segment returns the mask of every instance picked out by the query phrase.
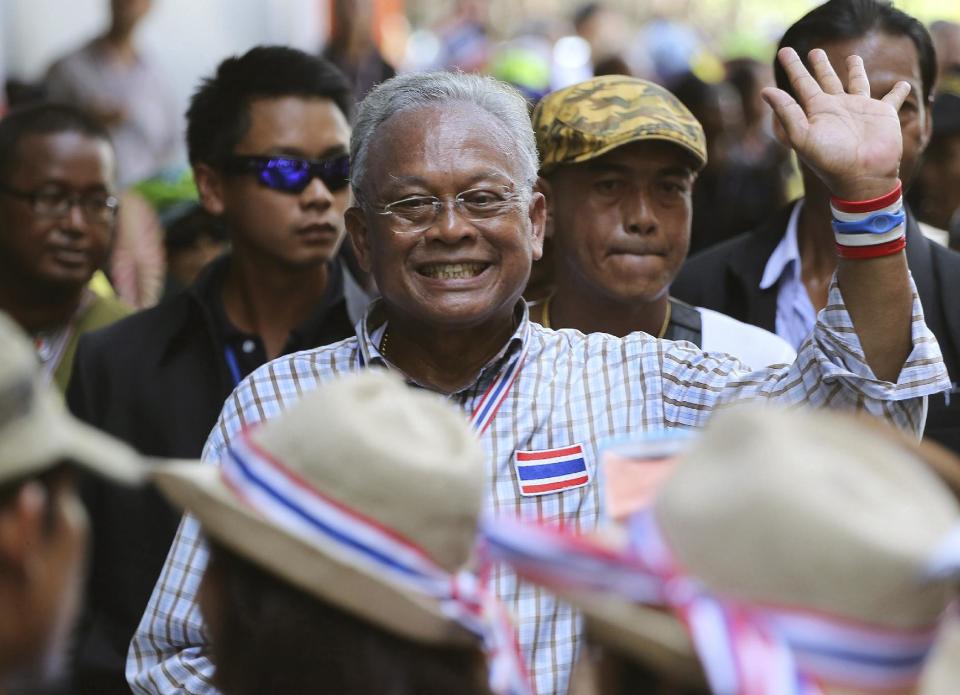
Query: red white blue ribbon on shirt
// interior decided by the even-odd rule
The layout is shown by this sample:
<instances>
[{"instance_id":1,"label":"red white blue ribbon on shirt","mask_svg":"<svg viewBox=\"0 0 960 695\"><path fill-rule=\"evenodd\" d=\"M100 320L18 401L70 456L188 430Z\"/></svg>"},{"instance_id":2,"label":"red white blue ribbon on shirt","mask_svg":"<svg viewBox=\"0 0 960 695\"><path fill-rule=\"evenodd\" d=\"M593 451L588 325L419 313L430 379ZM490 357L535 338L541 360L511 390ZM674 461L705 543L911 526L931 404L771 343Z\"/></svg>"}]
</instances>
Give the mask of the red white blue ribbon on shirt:
<instances>
[{"instance_id":1,"label":"red white blue ribbon on shirt","mask_svg":"<svg viewBox=\"0 0 960 695\"><path fill-rule=\"evenodd\" d=\"M221 476L227 486L247 505L284 530L306 541L323 552L355 565L405 590L435 599L443 613L480 638L487 655L491 690L499 695L532 695L533 691L509 615L482 578L465 570L452 575L432 559L423 548L389 528L326 495L258 447L247 435L240 435L230 447L221 465Z\"/></svg>"},{"instance_id":2,"label":"red white blue ribbon on shirt","mask_svg":"<svg viewBox=\"0 0 960 695\"><path fill-rule=\"evenodd\" d=\"M613 593L633 602L668 607L685 624L713 691L718 695L820 695L819 681L848 687L876 690L903 688L916 683L936 635L936 625L923 630L901 630L855 622L806 610L743 603L716 596L679 566L660 532L652 513L646 510L631 520L631 545L625 550L614 550L556 528L503 519L486 521L484 532L492 559L512 564L518 574L554 590Z\"/></svg>"},{"instance_id":3,"label":"red white blue ribbon on shirt","mask_svg":"<svg viewBox=\"0 0 960 695\"><path fill-rule=\"evenodd\" d=\"M522 368L527 353L529 326L528 323L521 338L522 346L518 354L505 365L498 373L476 406L471 417L471 425L478 435L483 434L490 425L505 400ZM357 354L358 366L362 369L366 364L363 350L359 349ZM382 330L378 329L378 333L382 335Z\"/></svg>"}]
</instances>

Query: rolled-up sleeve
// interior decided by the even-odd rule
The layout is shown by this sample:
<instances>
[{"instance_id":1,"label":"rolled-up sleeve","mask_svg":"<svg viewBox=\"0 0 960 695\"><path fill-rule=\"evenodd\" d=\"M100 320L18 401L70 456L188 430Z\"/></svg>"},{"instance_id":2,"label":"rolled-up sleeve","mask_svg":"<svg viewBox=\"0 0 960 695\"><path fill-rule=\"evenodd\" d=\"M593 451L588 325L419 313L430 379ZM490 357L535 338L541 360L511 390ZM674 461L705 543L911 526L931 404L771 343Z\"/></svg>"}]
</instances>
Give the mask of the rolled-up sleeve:
<instances>
[{"instance_id":1,"label":"rolled-up sleeve","mask_svg":"<svg viewBox=\"0 0 960 695\"><path fill-rule=\"evenodd\" d=\"M937 340L925 324L922 307L911 277L913 296L911 334L913 347L895 383L877 379L870 369L834 276L830 289L827 307L820 311L814 331L801 346L795 361L789 365L775 365L759 370L750 370L730 356L701 352L688 343L664 343L661 348L661 369L663 384L664 421L668 424L693 427L702 425L714 409L731 403L764 399L778 401L786 405L804 405L870 412L918 435L922 434L925 415L925 397L949 389L949 380Z\"/></svg>"}]
</instances>

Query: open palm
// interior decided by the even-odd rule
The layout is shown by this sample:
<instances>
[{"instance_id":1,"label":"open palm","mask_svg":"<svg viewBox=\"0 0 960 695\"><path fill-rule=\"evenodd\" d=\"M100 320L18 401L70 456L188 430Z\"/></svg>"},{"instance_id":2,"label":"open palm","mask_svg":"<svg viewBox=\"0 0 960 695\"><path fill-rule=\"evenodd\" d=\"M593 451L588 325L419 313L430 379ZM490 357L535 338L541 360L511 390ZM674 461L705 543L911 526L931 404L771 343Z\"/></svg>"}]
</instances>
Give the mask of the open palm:
<instances>
[{"instance_id":1,"label":"open palm","mask_svg":"<svg viewBox=\"0 0 960 695\"><path fill-rule=\"evenodd\" d=\"M783 48L777 55L791 83L796 99L780 89L765 89L763 95L774 111L798 156L820 177L835 196L848 199L863 199L888 192L897 176L902 149L902 140L898 111L909 92L909 83L899 82L881 100L871 98L869 82L861 58L851 55L847 60L849 88L846 92L824 52L818 48L810 52L809 60L814 72L813 77L792 48Z\"/></svg>"}]
</instances>

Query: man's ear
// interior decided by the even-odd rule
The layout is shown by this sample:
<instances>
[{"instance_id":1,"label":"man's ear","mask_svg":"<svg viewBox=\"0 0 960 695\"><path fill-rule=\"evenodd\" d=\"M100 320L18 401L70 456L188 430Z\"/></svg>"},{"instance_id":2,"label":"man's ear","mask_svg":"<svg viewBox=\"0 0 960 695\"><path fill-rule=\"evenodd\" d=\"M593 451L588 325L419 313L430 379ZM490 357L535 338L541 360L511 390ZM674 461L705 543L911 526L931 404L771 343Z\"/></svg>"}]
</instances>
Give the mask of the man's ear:
<instances>
[{"instance_id":1,"label":"man's ear","mask_svg":"<svg viewBox=\"0 0 960 695\"><path fill-rule=\"evenodd\" d=\"M547 209L547 199L543 193L538 191L538 185L533 192L528 208L528 214L531 225L531 243L532 257L535 262L543 256L543 246L548 214Z\"/></svg>"},{"instance_id":2,"label":"man's ear","mask_svg":"<svg viewBox=\"0 0 960 695\"><path fill-rule=\"evenodd\" d=\"M49 496L43 485L35 481L26 481L16 493L0 510L0 570L28 576L32 570L34 553L44 543L46 508L50 503Z\"/></svg>"},{"instance_id":3,"label":"man's ear","mask_svg":"<svg viewBox=\"0 0 960 695\"><path fill-rule=\"evenodd\" d=\"M921 153L925 150L932 136L933 130L932 115L934 99L933 93L927 99L924 111L925 115L921 137Z\"/></svg>"},{"instance_id":4,"label":"man's ear","mask_svg":"<svg viewBox=\"0 0 960 695\"><path fill-rule=\"evenodd\" d=\"M546 177L539 176L533 190L542 193L546 201L546 217L544 233L544 238L552 238L554 229L554 210L552 185Z\"/></svg>"},{"instance_id":5,"label":"man's ear","mask_svg":"<svg viewBox=\"0 0 960 695\"><path fill-rule=\"evenodd\" d=\"M193 166L194 178L201 204L205 211L214 216L219 216L223 214L225 208L222 176L219 172L209 165L202 163L198 163Z\"/></svg>"},{"instance_id":6,"label":"man's ear","mask_svg":"<svg viewBox=\"0 0 960 695\"><path fill-rule=\"evenodd\" d=\"M347 209L344 214L346 229L349 235L357 262L363 271L367 273L372 273L372 250L370 244L370 235L364 213L361 207L355 205Z\"/></svg>"}]
</instances>

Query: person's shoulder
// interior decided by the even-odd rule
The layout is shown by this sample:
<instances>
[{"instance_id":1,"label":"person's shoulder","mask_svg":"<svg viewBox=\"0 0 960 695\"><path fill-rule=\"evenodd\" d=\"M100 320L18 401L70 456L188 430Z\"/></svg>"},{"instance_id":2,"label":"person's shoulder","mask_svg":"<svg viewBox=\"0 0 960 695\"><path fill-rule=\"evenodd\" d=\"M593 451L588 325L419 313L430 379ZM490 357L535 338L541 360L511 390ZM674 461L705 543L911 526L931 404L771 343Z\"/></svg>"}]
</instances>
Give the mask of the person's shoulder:
<instances>
[{"instance_id":1,"label":"person's shoulder","mask_svg":"<svg viewBox=\"0 0 960 695\"><path fill-rule=\"evenodd\" d=\"M632 333L622 338L602 332L585 333L573 328L552 329L544 327L538 323L531 322L529 340L531 353L536 359L553 360L586 361L592 356L603 353L606 361L615 359L617 354L625 352L631 345L638 345L642 342L656 340L650 336L640 332Z\"/></svg>"},{"instance_id":2,"label":"person's shoulder","mask_svg":"<svg viewBox=\"0 0 960 695\"><path fill-rule=\"evenodd\" d=\"M97 300L109 302L110 306L108 310L118 312L117 320L84 334L84 343L102 346L108 345L122 349L126 346L156 345L158 339L176 332L189 309L189 298L185 296L178 296L150 308L131 313L131 309L119 300L108 298Z\"/></svg>"},{"instance_id":3,"label":"person's shoulder","mask_svg":"<svg viewBox=\"0 0 960 695\"><path fill-rule=\"evenodd\" d=\"M354 335L334 343L286 354L265 363L251 373L241 384L250 381L276 380L289 378L299 380L308 377L323 379L358 368L359 339Z\"/></svg>"}]
</instances>

